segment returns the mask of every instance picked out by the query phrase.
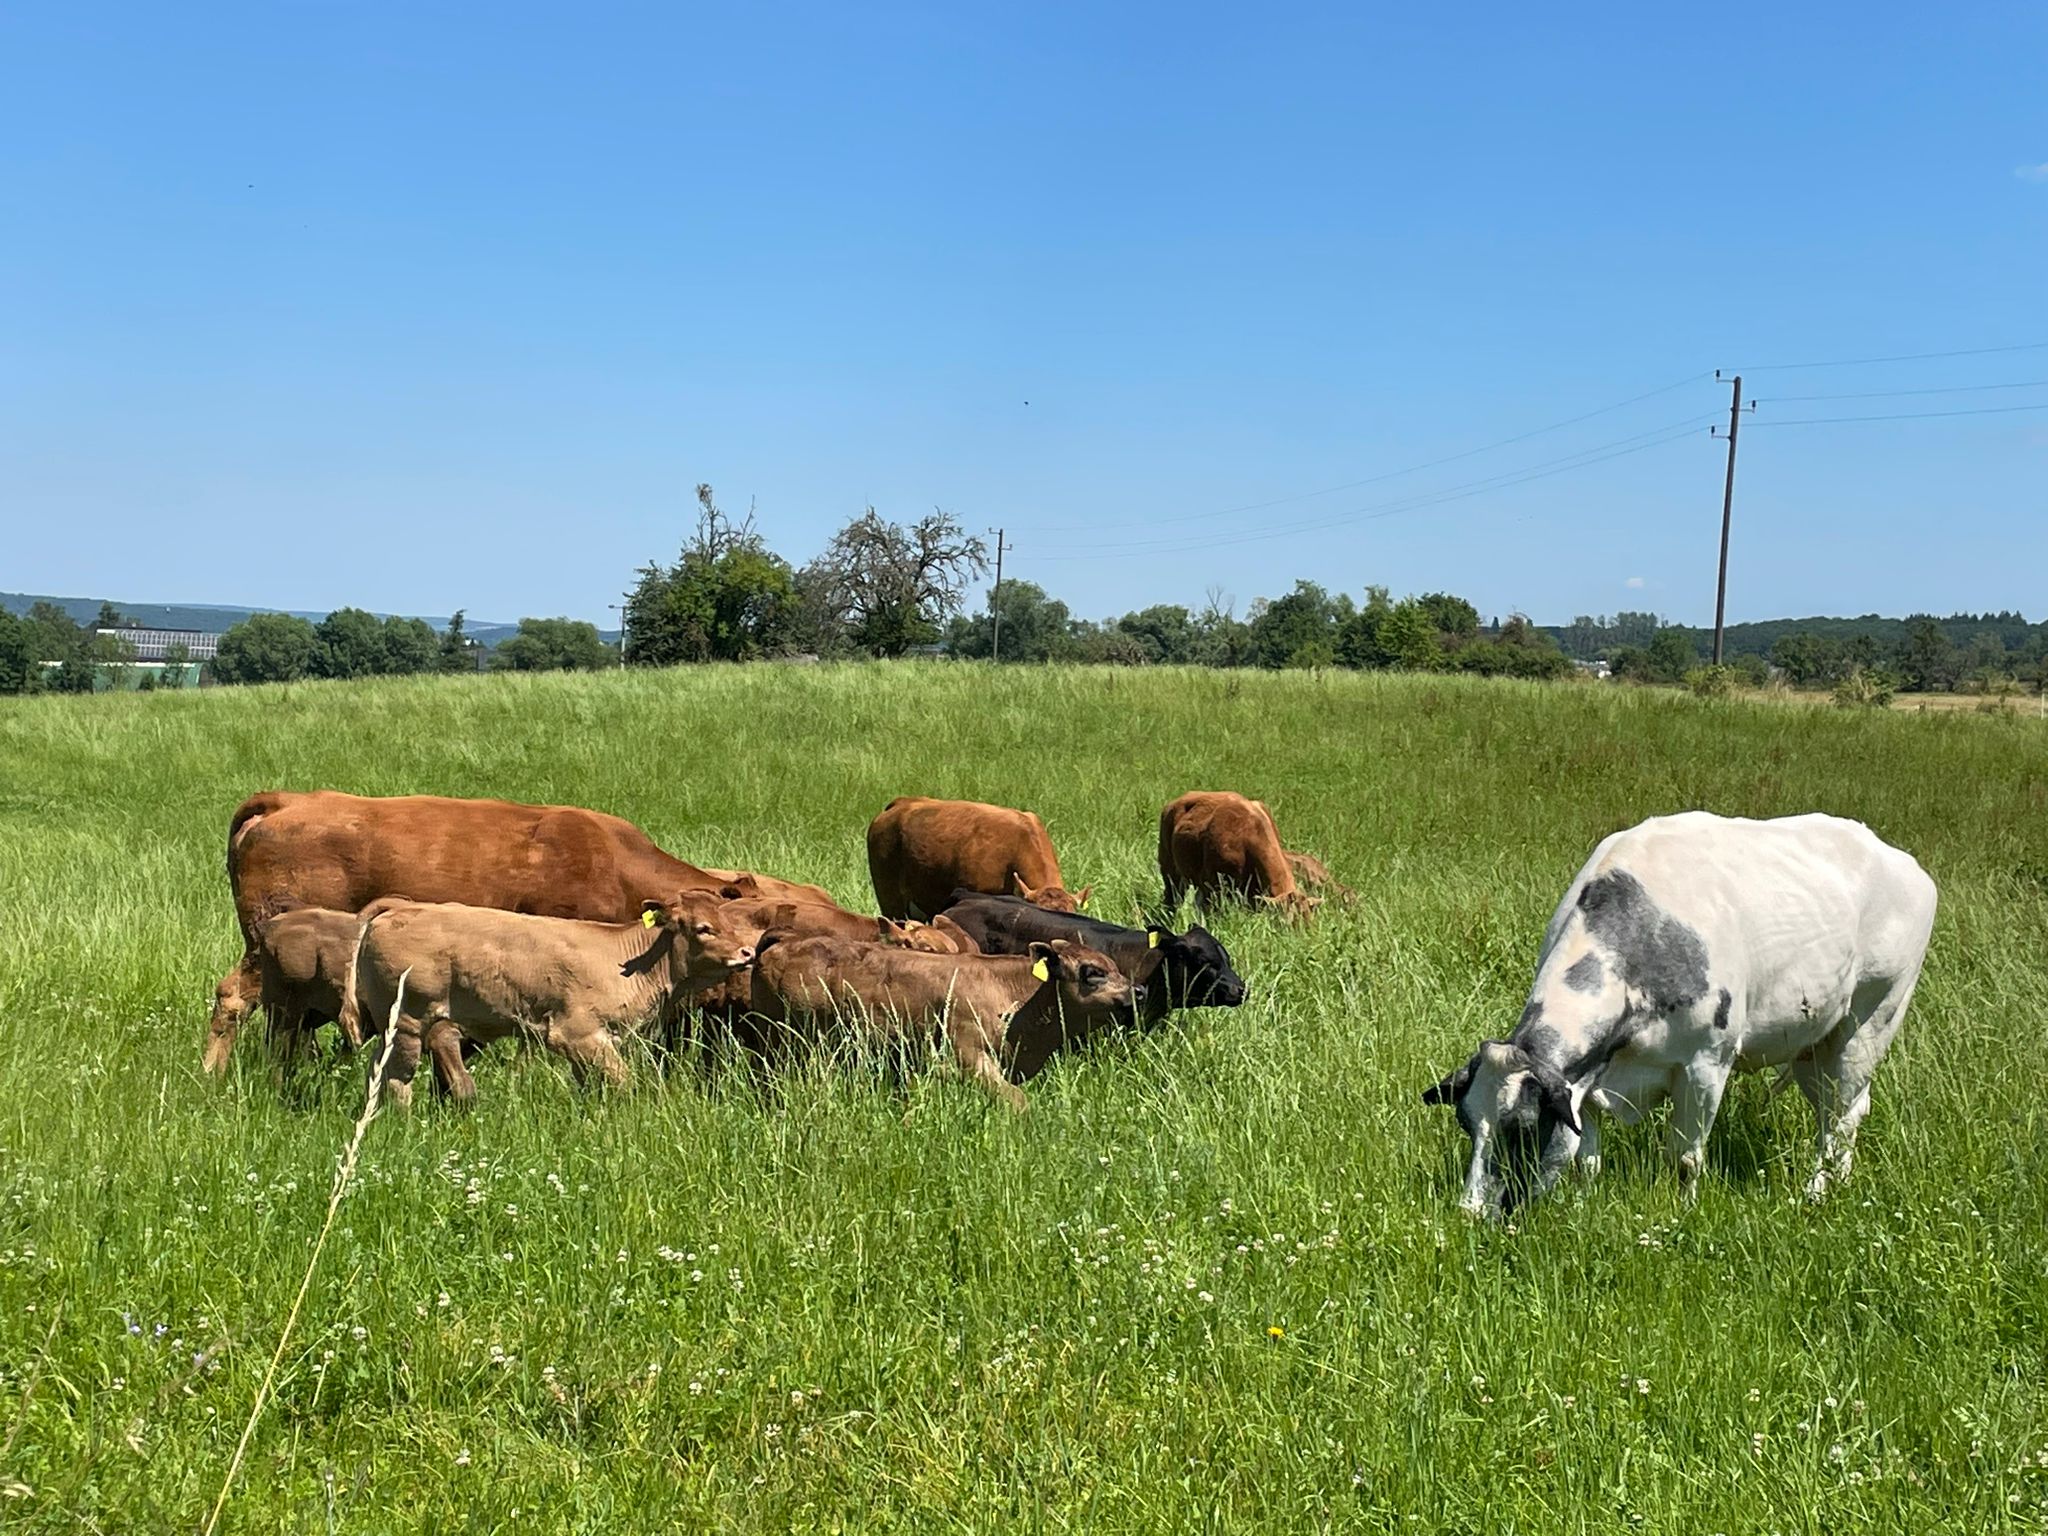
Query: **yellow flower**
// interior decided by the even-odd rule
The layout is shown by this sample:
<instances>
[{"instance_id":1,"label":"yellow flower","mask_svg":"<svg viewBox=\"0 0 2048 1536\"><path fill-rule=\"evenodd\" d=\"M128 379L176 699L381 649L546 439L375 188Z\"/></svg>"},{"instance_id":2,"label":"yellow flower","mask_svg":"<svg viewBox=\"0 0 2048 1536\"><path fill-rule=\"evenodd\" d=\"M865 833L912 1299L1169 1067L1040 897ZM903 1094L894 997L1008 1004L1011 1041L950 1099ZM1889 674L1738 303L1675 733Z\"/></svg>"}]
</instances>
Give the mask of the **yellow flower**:
<instances>
[{"instance_id":1,"label":"yellow flower","mask_svg":"<svg viewBox=\"0 0 2048 1536\"><path fill-rule=\"evenodd\" d=\"M1275 1325L1268 1327L1266 1331L1269 1337L1276 1339L1284 1338L1285 1334L1282 1327Z\"/></svg>"}]
</instances>

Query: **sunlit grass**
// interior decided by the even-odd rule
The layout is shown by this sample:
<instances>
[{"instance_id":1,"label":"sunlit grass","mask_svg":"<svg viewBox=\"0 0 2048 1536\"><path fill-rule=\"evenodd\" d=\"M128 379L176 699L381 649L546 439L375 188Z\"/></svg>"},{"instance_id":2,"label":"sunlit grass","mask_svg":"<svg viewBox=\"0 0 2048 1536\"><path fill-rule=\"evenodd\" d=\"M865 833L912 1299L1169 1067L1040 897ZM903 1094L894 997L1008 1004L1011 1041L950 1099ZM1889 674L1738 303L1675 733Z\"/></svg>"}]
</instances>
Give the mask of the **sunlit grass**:
<instances>
[{"instance_id":1,"label":"sunlit grass","mask_svg":"<svg viewBox=\"0 0 2048 1536\"><path fill-rule=\"evenodd\" d=\"M895 793L964 795L1034 808L1109 916L1153 898L1157 808L1190 787L1253 792L1361 898L1300 930L1240 915L1214 923L1255 989L1249 1003L1054 1064L1017 1120L943 1074L892 1083L815 1065L769 1083L682 1071L608 1098L578 1094L550 1060L488 1059L471 1113L432 1105L373 1127L222 1529L546 1529L1760 1531L2041 1529L2048 1471L2048 1211L2041 1088L2048 971L2048 734L2033 720L1800 710L1602 688L1339 676L867 666L418 681L0 704L0 1524L23 1529L194 1529L213 1499L308 1256L361 1091L361 1062L336 1063L281 1098L250 1034L225 1085L197 1072L209 989L237 952L221 856L227 813L260 786L484 794L595 805L633 818L683 857L814 880L867 905L862 828ZM1818 1212L1797 1203L1812 1151L1805 1106L1746 1078L1730 1094L1698 1206L1683 1207L1649 1128L1615 1138L1606 1178L1497 1230L1455 1215L1455 1130L1417 1091L1517 1015L1545 917L1587 850L1614 827L1686 805L1754 816L1820 809L1859 817L1921 858L1942 886L1943 911L1914 1013L1878 1081L1852 1184Z\"/></svg>"}]
</instances>

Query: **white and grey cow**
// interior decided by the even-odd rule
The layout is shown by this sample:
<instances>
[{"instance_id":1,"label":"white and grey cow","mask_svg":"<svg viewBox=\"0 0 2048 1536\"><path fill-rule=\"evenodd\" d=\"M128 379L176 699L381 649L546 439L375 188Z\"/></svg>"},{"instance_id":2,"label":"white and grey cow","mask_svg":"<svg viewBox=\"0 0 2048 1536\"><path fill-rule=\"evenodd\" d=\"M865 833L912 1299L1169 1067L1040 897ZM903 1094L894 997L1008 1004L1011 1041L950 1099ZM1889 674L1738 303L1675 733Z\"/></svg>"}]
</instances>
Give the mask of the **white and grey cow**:
<instances>
[{"instance_id":1,"label":"white and grey cow","mask_svg":"<svg viewBox=\"0 0 2048 1536\"><path fill-rule=\"evenodd\" d=\"M1452 1104L1473 1145L1461 1204L1473 1214L1501 1213L1550 1188L1575 1157L1588 1177L1599 1171L1598 1125L1590 1110L1632 1124L1667 1096L1673 1100L1668 1143L1682 1181L1692 1190L1728 1078L1734 1070L1784 1066L1812 1104L1819 1128L1819 1165L1807 1189L1814 1199L1849 1172L1856 1132L1868 1109L1870 1080L1902 1021L1921 969L1936 909L1936 886L1916 861L1854 821L1816 814L1761 821L1692 812L1650 820L1604 839L1577 875L1549 923L1527 1006L1508 1040L1483 1042L1470 1061L1423 1094L1426 1104Z\"/></svg>"}]
</instances>

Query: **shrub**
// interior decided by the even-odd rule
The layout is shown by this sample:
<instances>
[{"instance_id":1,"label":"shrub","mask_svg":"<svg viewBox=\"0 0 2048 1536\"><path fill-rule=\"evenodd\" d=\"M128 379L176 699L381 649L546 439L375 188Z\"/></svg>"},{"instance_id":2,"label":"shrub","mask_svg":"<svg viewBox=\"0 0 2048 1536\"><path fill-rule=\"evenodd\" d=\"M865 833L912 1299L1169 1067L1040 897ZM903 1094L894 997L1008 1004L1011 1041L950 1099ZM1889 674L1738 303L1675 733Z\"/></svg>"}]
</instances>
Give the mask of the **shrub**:
<instances>
[{"instance_id":1,"label":"shrub","mask_svg":"<svg viewBox=\"0 0 2048 1536\"><path fill-rule=\"evenodd\" d=\"M1737 680L1736 670L1727 664L1711 664L1689 670L1683 675L1683 684L1695 697L1710 698L1727 697L1734 692Z\"/></svg>"},{"instance_id":2,"label":"shrub","mask_svg":"<svg viewBox=\"0 0 2048 1536\"><path fill-rule=\"evenodd\" d=\"M1860 668L1854 669L1837 683L1833 691L1833 699L1837 706L1847 708L1865 707L1889 708L1898 690L1897 681L1888 674Z\"/></svg>"}]
</instances>

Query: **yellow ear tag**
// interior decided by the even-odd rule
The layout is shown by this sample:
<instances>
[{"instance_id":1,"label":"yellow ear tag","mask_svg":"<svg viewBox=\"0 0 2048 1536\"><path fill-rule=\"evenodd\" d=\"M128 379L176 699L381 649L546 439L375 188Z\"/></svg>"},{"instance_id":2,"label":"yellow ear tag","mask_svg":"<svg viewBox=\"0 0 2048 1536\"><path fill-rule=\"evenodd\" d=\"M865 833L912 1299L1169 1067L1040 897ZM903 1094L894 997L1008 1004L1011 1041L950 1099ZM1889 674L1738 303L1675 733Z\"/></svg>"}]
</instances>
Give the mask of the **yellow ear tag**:
<instances>
[{"instance_id":1,"label":"yellow ear tag","mask_svg":"<svg viewBox=\"0 0 2048 1536\"><path fill-rule=\"evenodd\" d=\"M1148 948L1157 948L1159 944L1159 934L1157 930L1148 931Z\"/></svg>"},{"instance_id":2,"label":"yellow ear tag","mask_svg":"<svg viewBox=\"0 0 2048 1536\"><path fill-rule=\"evenodd\" d=\"M1039 981L1044 982L1049 980L1050 974L1046 961L1042 957L1033 964L1032 975Z\"/></svg>"},{"instance_id":3,"label":"yellow ear tag","mask_svg":"<svg viewBox=\"0 0 2048 1536\"><path fill-rule=\"evenodd\" d=\"M657 924L657 913L652 910L644 910L641 919L644 927L651 928Z\"/></svg>"}]
</instances>

